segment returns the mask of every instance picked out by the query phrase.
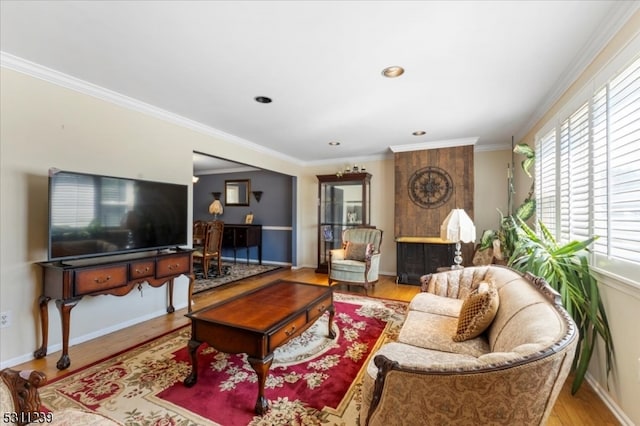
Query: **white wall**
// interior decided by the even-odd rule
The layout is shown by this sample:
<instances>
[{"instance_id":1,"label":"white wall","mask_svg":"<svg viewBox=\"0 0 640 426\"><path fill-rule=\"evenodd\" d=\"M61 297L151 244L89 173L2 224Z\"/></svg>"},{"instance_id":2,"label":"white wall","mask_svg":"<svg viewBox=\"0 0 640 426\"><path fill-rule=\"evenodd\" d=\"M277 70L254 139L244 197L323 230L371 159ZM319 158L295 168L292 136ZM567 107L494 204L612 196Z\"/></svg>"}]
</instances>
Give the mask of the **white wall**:
<instances>
[{"instance_id":1,"label":"white wall","mask_svg":"<svg viewBox=\"0 0 640 426\"><path fill-rule=\"evenodd\" d=\"M614 411L622 410L621 417L623 424L640 425L640 405L638 401L640 393L640 285L638 281L633 282L596 271L595 275L598 281L599 288L612 334L615 351L612 372L607 379L605 352L602 345L598 345L591 361L588 374L589 381L600 395L611 404Z\"/></svg>"},{"instance_id":2,"label":"white wall","mask_svg":"<svg viewBox=\"0 0 640 426\"><path fill-rule=\"evenodd\" d=\"M508 201L507 186L507 166L511 161L511 151L508 149L500 151L489 151L475 152L474 156L475 160L475 165L474 170L475 174L474 183L475 188L474 195L474 223L476 227L478 242L484 230L491 229L497 230L501 212L506 215L508 212L507 199Z\"/></svg>"}]
</instances>

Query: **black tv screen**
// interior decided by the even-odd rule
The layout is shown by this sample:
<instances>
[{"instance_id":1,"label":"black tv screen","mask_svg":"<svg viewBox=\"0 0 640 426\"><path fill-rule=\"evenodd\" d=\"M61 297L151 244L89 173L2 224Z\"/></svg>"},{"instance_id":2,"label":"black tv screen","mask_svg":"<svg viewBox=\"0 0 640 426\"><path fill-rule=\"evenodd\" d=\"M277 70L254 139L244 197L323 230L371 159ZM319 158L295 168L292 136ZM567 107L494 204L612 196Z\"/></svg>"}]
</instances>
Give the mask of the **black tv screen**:
<instances>
[{"instance_id":1,"label":"black tv screen","mask_svg":"<svg viewBox=\"0 0 640 426\"><path fill-rule=\"evenodd\" d=\"M51 169L49 175L49 235L48 254L49 260L80 258L176 247L187 243L188 186L184 185L88 174Z\"/></svg>"}]
</instances>

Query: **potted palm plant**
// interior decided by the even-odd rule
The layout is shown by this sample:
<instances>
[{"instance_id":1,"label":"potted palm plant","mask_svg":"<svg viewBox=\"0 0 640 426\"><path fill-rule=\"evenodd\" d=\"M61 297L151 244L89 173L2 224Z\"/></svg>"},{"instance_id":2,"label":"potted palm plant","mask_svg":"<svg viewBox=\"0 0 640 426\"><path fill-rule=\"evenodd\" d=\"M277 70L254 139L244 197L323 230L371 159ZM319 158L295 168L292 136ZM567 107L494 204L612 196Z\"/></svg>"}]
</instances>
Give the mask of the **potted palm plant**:
<instances>
[{"instance_id":1,"label":"potted palm plant","mask_svg":"<svg viewBox=\"0 0 640 426\"><path fill-rule=\"evenodd\" d=\"M511 175L508 180L509 213L505 216L499 209L500 217L500 228L496 230L489 229L484 231L480 243L480 250L485 250L493 247L494 240L499 240L502 254L506 260L511 256L518 237L514 225L514 217L523 221L527 221L534 215L536 207L536 201L534 197L534 181L532 180L531 186L527 196L520 206L514 210L512 207L514 191L513 186L513 176ZM534 179L531 171L535 162L535 151L526 144L516 144L512 152L525 156L521 164L522 169L529 178Z\"/></svg>"},{"instance_id":2,"label":"potted palm plant","mask_svg":"<svg viewBox=\"0 0 640 426\"><path fill-rule=\"evenodd\" d=\"M560 294L565 307L576 323L579 330L578 344L572 368L574 375L571 394L575 394L583 382L598 336L603 340L605 346L607 375L610 372L613 354L613 344L605 310L601 300L596 280L591 272L587 258L588 248L598 237L593 237L583 241L573 241L560 245L543 223L539 222L540 234L535 233L525 222L511 215L508 219L516 235L516 241L508 265L517 270L526 271L543 278Z\"/></svg>"}]
</instances>

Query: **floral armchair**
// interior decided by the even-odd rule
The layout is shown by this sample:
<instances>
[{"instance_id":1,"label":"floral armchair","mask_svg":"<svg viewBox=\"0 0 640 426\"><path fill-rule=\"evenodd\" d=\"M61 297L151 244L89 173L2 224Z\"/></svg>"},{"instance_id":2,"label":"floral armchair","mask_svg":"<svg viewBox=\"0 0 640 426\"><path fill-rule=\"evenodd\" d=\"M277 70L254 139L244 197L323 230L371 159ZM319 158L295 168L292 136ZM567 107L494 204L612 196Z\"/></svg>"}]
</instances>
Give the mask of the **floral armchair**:
<instances>
[{"instance_id":1,"label":"floral armchair","mask_svg":"<svg viewBox=\"0 0 640 426\"><path fill-rule=\"evenodd\" d=\"M330 251L328 266L328 277L329 285L335 282L345 283L349 285L361 285L367 291L378 281L380 257L380 248L383 230L372 227L362 227L345 229L342 234L343 248Z\"/></svg>"}]
</instances>

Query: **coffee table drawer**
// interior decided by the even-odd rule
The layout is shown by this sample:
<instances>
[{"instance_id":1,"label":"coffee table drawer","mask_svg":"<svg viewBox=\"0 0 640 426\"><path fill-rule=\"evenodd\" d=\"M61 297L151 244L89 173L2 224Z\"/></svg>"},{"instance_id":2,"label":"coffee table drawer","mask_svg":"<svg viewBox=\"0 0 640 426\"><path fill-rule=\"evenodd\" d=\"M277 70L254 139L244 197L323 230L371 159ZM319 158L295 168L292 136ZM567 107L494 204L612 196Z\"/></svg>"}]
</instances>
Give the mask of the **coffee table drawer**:
<instances>
[{"instance_id":1,"label":"coffee table drawer","mask_svg":"<svg viewBox=\"0 0 640 426\"><path fill-rule=\"evenodd\" d=\"M323 299L310 307L307 311L308 313L308 321L312 321L313 319L317 318L323 314L332 304L332 297L333 296L329 295Z\"/></svg>"},{"instance_id":2,"label":"coffee table drawer","mask_svg":"<svg viewBox=\"0 0 640 426\"><path fill-rule=\"evenodd\" d=\"M303 313L288 323L283 327L278 330L272 335L270 337L270 351L272 351L281 344L292 336L299 334L299 330L303 328L307 322L306 314Z\"/></svg>"},{"instance_id":3,"label":"coffee table drawer","mask_svg":"<svg viewBox=\"0 0 640 426\"><path fill-rule=\"evenodd\" d=\"M74 286L75 289L74 294L77 296L100 292L126 285L127 283L127 265L124 264L116 266L93 268L76 271L75 275Z\"/></svg>"}]
</instances>

